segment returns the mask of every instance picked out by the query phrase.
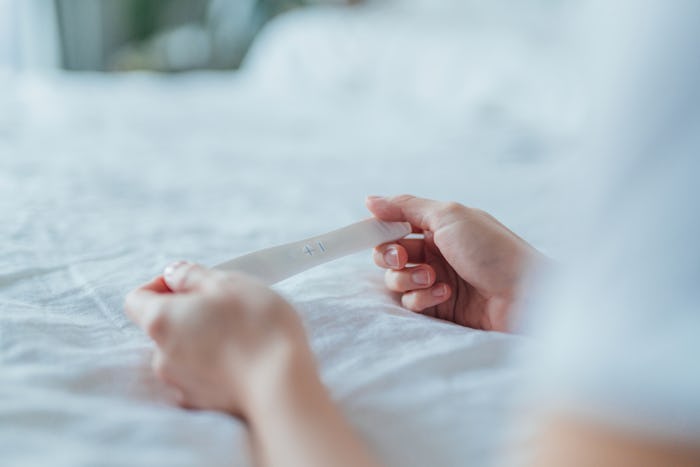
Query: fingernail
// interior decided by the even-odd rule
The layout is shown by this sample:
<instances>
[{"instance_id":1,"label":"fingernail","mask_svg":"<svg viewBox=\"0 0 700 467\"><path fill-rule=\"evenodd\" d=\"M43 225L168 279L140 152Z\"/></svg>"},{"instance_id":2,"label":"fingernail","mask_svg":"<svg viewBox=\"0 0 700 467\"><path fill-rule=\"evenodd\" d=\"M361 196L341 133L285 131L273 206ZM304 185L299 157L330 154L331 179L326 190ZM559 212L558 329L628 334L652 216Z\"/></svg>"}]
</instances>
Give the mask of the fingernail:
<instances>
[{"instance_id":1,"label":"fingernail","mask_svg":"<svg viewBox=\"0 0 700 467\"><path fill-rule=\"evenodd\" d=\"M418 285L428 285L430 282L430 277L429 272L423 269L420 269L413 272L411 276L414 283Z\"/></svg>"},{"instance_id":2,"label":"fingernail","mask_svg":"<svg viewBox=\"0 0 700 467\"><path fill-rule=\"evenodd\" d=\"M384 197L382 196L375 195L371 195L366 197L368 198L366 199L371 200L377 200L384 199Z\"/></svg>"},{"instance_id":3,"label":"fingernail","mask_svg":"<svg viewBox=\"0 0 700 467\"><path fill-rule=\"evenodd\" d=\"M446 295L447 290L445 284L440 284L432 289L432 295L436 297L441 297L445 295Z\"/></svg>"},{"instance_id":4,"label":"fingernail","mask_svg":"<svg viewBox=\"0 0 700 467\"><path fill-rule=\"evenodd\" d=\"M178 261L173 263L172 263L165 268L163 273L164 277L168 278L172 277L176 270L186 264L189 264L185 261Z\"/></svg>"},{"instance_id":5,"label":"fingernail","mask_svg":"<svg viewBox=\"0 0 700 467\"><path fill-rule=\"evenodd\" d=\"M384 260L389 267L394 268L399 268L399 262L398 251L393 247L388 249L384 254Z\"/></svg>"}]
</instances>

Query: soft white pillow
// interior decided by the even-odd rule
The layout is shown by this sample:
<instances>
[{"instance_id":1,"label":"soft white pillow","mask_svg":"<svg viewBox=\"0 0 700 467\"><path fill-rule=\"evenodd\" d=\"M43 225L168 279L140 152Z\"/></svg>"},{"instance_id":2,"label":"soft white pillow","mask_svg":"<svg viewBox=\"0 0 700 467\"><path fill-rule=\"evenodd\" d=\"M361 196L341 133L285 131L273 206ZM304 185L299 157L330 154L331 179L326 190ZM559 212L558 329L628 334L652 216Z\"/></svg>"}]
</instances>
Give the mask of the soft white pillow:
<instances>
[{"instance_id":1,"label":"soft white pillow","mask_svg":"<svg viewBox=\"0 0 700 467\"><path fill-rule=\"evenodd\" d=\"M469 2L464 8L475 14L448 14L435 7L434 14L424 14L383 4L348 8L311 8L283 16L269 24L256 41L244 65L257 83L267 87L271 95L309 92L315 95L346 95L439 109L440 114L461 113L467 109L484 108L488 118L498 118L506 106L506 113L520 115L523 121L556 120L556 128L575 126L575 113L562 111L562 105L572 109L579 104L568 100L582 96L570 92L575 78L566 46L565 24L571 17L571 10L563 5L534 20L528 20L521 13L522 7L514 8L507 21L492 16L505 2L477 8L476 2ZM428 6L428 1L415 4Z\"/></svg>"}]
</instances>

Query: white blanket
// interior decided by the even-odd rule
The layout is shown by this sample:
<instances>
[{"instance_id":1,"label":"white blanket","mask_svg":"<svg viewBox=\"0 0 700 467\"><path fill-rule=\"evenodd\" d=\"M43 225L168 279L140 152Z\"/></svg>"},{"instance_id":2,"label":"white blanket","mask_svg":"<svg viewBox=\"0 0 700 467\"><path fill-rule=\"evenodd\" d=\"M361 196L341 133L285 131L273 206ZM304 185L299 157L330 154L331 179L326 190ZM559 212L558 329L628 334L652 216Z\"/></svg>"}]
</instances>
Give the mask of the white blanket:
<instances>
[{"instance_id":1,"label":"white blanket","mask_svg":"<svg viewBox=\"0 0 700 467\"><path fill-rule=\"evenodd\" d=\"M123 296L133 287L159 273L168 262L183 258L211 265L250 250L322 232L366 217L364 195L408 192L443 199L451 199L486 209L541 248L557 251L546 220L553 208L557 153L566 152L571 136L564 120L558 128L540 104L527 115L527 83L517 89L504 87L463 94L461 106L439 107L450 98L412 100L403 96L383 96L373 84L320 89L293 87L295 64L271 87L271 72L284 70L263 60L290 45L287 37L329 22L310 14L307 24L298 16L295 34L290 21L267 35L243 74L201 74L171 78L134 75L127 77L78 76L43 79L12 77L3 79L0 97L0 463L9 466L220 466L249 464L245 428L238 420L218 413L186 411L169 404L167 391L151 374L148 360L153 346L123 315ZM275 286L302 314L324 380L349 419L389 466L488 465L500 453L512 406L511 393L523 376L508 355L522 343L520 337L470 330L405 311L383 287L381 271L372 266L368 252L311 271ZM311 49L300 44L299 54Z\"/></svg>"}]
</instances>

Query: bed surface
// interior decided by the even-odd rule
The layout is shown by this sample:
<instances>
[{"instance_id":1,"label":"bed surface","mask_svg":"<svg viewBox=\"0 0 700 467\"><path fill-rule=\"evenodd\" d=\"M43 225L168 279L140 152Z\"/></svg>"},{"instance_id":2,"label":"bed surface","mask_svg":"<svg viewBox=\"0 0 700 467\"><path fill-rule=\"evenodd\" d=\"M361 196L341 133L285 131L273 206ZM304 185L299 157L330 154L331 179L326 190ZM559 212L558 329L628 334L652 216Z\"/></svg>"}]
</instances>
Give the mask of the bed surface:
<instances>
[{"instance_id":1,"label":"bed surface","mask_svg":"<svg viewBox=\"0 0 700 467\"><path fill-rule=\"evenodd\" d=\"M365 76L363 86L341 80L339 86L314 87L313 80L327 80L325 70L303 70L303 60L291 63L280 48L293 46L285 38L299 17L266 34L244 73L191 74L171 78L147 75L111 76L0 77L0 243L0 449L3 465L108 466L249 465L245 428L236 420L218 413L183 411L167 403L168 394L149 372L150 342L124 317L123 297L131 288L159 273L168 262L184 258L211 265L251 250L312 235L367 217L363 204L365 195L409 193L458 201L487 210L537 246L554 253L557 246L546 220L553 210L558 160L572 144L567 122L555 123L546 104L526 106L549 73L533 77L532 85L483 87L461 94L459 106L449 99L411 99L381 91L390 77ZM274 287L294 304L304 320L325 382L349 419L389 465L489 465L502 447L514 391L523 375L509 358L524 343L522 338L466 329L404 311L383 287L382 276L366 252L310 271ZM317 12L300 29L335 27ZM299 54L323 53L298 43ZM285 56L277 62L258 59L265 56Z\"/></svg>"}]
</instances>

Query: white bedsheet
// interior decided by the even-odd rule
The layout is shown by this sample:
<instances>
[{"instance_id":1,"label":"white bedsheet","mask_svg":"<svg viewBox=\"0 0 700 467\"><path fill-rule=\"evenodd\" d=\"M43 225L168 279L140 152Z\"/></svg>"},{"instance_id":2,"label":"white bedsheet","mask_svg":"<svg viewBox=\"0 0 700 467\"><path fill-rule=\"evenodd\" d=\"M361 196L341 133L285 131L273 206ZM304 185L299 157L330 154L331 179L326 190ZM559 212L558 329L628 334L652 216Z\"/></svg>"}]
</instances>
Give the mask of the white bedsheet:
<instances>
[{"instance_id":1,"label":"white bedsheet","mask_svg":"<svg viewBox=\"0 0 700 467\"><path fill-rule=\"evenodd\" d=\"M241 75L202 74L170 78L135 75L127 77L77 76L46 79L10 77L0 80L0 338L0 464L11 466L195 466L249 465L245 429L237 420L217 413L184 411L169 405L165 388L149 373L150 342L123 316L122 303L126 291L160 272L169 261L186 258L210 265L253 249L321 232L365 217L364 195L406 192L459 201L489 210L537 246L557 251L547 218L555 206L557 158L569 147L571 135L545 118L528 120L520 100L512 113L508 94L479 93L459 111L426 105L424 100L395 99L344 86L335 90L269 93L269 76L260 71ZM389 466L488 465L500 451L512 404L511 394L523 375L508 359L522 338L466 329L407 312L382 287L382 273L371 264L369 252L307 272L277 286L303 316L325 382L348 417Z\"/></svg>"}]
</instances>

